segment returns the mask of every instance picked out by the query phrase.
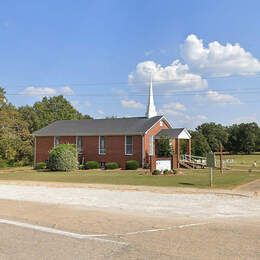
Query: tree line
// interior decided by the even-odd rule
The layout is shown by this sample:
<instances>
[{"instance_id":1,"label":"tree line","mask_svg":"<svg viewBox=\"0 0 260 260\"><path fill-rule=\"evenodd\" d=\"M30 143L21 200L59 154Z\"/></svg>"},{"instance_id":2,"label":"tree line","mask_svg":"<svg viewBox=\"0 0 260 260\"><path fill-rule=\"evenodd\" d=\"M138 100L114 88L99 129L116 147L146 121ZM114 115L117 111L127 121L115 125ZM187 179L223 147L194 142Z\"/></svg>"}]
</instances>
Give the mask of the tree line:
<instances>
[{"instance_id":1,"label":"tree line","mask_svg":"<svg viewBox=\"0 0 260 260\"><path fill-rule=\"evenodd\" d=\"M27 106L16 107L7 100L4 89L0 87L0 166L19 166L32 164L33 158L33 140L32 133L37 130L57 120L75 120L92 118L88 115L83 115L72 106L70 102L61 95L52 97L43 97L41 101L35 102L32 106L26 105Z\"/></svg>"},{"instance_id":2,"label":"tree line","mask_svg":"<svg viewBox=\"0 0 260 260\"><path fill-rule=\"evenodd\" d=\"M6 98L4 89L0 87L0 166L15 165L27 165L32 163L33 159L33 140L32 133L37 130L57 120L78 120L92 118L88 115L83 115L73 107L69 101L65 99L62 95L50 97L43 97L41 101L36 102L31 106L27 105L25 106L17 107L10 103ZM249 154L256 151L260 151L260 129L257 123L249 123L235 124L231 126L224 126L214 123L204 123L196 128L194 131L190 131L192 136L192 155L205 156L207 152L211 150L215 152L219 150L220 144L223 146L224 150L233 153L245 153ZM185 152L185 147L183 144L181 152Z\"/></svg>"},{"instance_id":3,"label":"tree line","mask_svg":"<svg viewBox=\"0 0 260 260\"><path fill-rule=\"evenodd\" d=\"M235 154L240 153L249 154L255 152L260 151L260 129L257 123L254 122L250 123L246 123L234 124L230 126L225 126L211 122L202 124L195 129L195 131L190 131L192 138L192 155L204 156L210 151L216 152L220 151L220 146L222 145L223 150ZM185 149L184 145L182 149Z\"/></svg>"}]
</instances>

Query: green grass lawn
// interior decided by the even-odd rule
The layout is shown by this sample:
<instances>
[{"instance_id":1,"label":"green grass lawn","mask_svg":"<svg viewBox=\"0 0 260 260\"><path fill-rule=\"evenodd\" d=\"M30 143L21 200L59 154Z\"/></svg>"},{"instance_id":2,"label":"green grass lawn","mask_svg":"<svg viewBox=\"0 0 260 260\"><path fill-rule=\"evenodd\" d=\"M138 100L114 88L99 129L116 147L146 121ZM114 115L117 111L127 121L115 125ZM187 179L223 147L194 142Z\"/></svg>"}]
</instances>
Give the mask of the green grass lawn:
<instances>
[{"instance_id":1,"label":"green grass lawn","mask_svg":"<svg viewBox=\"0 0 260 260\"><path fill-rule=\"evenodd\" d=\"M170 176L154 176L148 175L148 172L144 170L133 171L113 170L115 171L103 170L80 170L68 173L64 172L59 172L37 171L29 167L21 167L17 168L10 168L0 169L0 180L11 180L34 181L60 182L77 183L93 183L106 184L137 185L175 187L192 187L205 188L209 187L209 169L191 170L180 169L181 174ZM219 170L215 169L213 173L213 183L215 188L233 188L237 186L260 178L260 154L253 155L230 155L224 156L224 160L231 159L226 165L230 170L224 170L224 174L220 174ZM257 161L257 167L252 167L253 161Z\"/></svg>"},{"instance_id":2,"label":"green grass lawn","mask_svg":"<svg viewBox=\"0 0 260 260\"><path fill-rule=\"evenodd\" d=\"M88 183L132 185L158 186L171 187L171 186L178 187L192 187L205 188L209 187L209 174L208 169L198 170L181 170L182 174L170 176L150 176L144 171L125 171L91 170L86 171L82 170L67 173L65 172L41 172L33 170L28 167L22 167L18 168L0 169L0 180L12 180L57 182L80 183ZM215 188L232 188L238 185L252 181L260 177L260 171L253 170L252 172L244 171L237 171L231 170L225 171L223 175L220 174L218 170L214 170L214 175L213 179Z\"/></svg>"}]
</instances>

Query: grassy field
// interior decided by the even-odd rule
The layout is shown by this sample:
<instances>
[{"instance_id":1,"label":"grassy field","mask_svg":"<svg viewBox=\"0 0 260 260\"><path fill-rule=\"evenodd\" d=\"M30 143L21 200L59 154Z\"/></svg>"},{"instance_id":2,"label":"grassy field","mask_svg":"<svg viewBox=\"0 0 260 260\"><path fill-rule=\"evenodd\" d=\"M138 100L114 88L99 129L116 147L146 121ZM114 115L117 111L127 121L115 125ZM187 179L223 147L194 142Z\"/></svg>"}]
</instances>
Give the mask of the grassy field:
<instances>
[{"instance_id":1,"label":"grassy field","mask_svg":"<svg viewBox=\"0 0 260 260\"><path fill-rule=\"evenodd\" d=\"M181 174L170 176L150 176L145 170L131 171L113 170L115 171L103 170L80 170L68 173L64 172L58 172L36 171L28 167L21 167L19 168L12 168L0 169L0 180L13 180L36 181L61 182L80 183L94 183L107 184L136 185L159 186L171 187L169 186L182 187L190 187L207 188L209 185L209 169L195 170L189 170L181 169ZM260 155L237 155L235 156L225 156L224 160L229 159L227 165L229 169L224 171L224 174L220 174L219 170L215 169L213 177L215 188L233 188L237 186L260 178ZM253 161L257 161L257 167L252 167Z\"/></svg>"}]
</instances>

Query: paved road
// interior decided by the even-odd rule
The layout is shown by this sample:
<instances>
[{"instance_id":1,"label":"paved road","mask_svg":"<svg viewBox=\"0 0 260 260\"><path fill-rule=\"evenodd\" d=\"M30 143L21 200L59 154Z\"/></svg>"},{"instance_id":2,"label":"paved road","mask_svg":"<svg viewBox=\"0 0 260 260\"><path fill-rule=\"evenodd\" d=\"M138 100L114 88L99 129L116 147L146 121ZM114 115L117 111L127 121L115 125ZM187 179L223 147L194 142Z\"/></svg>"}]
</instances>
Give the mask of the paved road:
<instances>
[{"instance_id":1,"label":"paved road","mask_svg":"<svg viewBox=\"0 0 260 260\"><path fill-rule=\"evenodd\" d=\"M10 200L0 200L0 259L172 259L176 258L181 259L259 259L260 255L259 233L260 218L210 218L206 219L179 217L155 217L151 215L129 214L124 211L120 213L107 210L81 209L76 207L32 202L26 202Z\"/></svg>"}]
</instances>

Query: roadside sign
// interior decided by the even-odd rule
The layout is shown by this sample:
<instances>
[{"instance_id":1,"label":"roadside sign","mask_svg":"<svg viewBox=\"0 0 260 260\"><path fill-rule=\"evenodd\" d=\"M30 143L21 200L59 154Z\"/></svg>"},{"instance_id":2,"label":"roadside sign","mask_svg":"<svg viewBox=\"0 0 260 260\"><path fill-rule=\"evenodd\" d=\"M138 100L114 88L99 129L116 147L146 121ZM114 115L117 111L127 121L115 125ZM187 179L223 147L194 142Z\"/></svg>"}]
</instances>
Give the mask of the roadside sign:
<instances>
[{"instance_id":1,"label":"roadside sign","mask_svg":"<svg viewBox=\"0 0 260 260\"><path fill-rule=\"evenodd\" d=\"M212 151L208 153L207 156L207 167L211 167L211 168L215 167L215 156L213 152Z\"/></svg>"},{"instance_id":2,"label":"roadside sign","mask_svg":"<svg viewBox=\"0 0 260 260\"><path fill-rule=\"evenodd\" d=\"M207 156L207 167L211 168L210 169L210 187L214 186L213 185L213 169L215 166L215 156L213 152L212 151L208 153Z\"/></svg>"},{"instance_id":3,"label":"roadside sign","mask_svg":"<svg viewBox=\"0 0 260 260\"><path fill-rule=\"evenodd\" d=\"M149 156L153 156L154 154L154 136L149 136Z\"/></svg>"}]
</instances>

